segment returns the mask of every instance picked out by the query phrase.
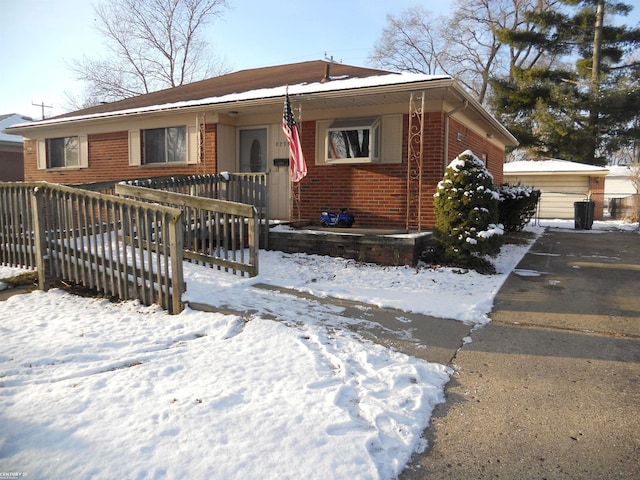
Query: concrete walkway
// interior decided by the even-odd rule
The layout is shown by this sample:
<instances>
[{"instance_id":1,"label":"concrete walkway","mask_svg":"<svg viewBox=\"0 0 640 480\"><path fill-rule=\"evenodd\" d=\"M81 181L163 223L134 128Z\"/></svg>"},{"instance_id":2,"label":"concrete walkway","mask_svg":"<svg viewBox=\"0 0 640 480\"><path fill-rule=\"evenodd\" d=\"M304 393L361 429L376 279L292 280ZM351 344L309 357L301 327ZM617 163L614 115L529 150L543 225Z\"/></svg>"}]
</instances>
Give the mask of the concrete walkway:
<instances>
[{"instance_id":1,"label":"concrete walkway","mask_svg":"<svg viewBox=\"0 0 640 480\"><path fill-rule=\"evenodd\" d=\"M546 230L507 280L496 298L490 323L471 334L473 342L460 348L452 363L456 371L446 390L447 401L435 409L431 427L425 433L429 442L429 450L417 455L401 475L400 479L638 479L640 474L640 236L637 232Z\"/></svg>"},{"instance_id":2,"label":"concrete walkway","mask_svg":"<svg viewBox=\"0 0 640 480\"><path fill-rule=\"evenodd\" d=\"M314 304L331 306L330 312L314 309L314 314L318 317L340 317L345 320L342 326L356 332L362 337L412 356L425 360L442 364L449 364L462 344L463 338L469 335L472 327L459 321L434 317L387 308L380 308L370 304L333 297L319 297L292 289L260 283L252 288L271 291L307 300ZM261 317L280 321L286 320L283 316L278 315L276 307L269 309L270 313L265 311L247 312L227 307L211 306L199 303L189 302L189 307L197 310L217 312L245 316L258 312Z\"/></svg>"}]
</instances>

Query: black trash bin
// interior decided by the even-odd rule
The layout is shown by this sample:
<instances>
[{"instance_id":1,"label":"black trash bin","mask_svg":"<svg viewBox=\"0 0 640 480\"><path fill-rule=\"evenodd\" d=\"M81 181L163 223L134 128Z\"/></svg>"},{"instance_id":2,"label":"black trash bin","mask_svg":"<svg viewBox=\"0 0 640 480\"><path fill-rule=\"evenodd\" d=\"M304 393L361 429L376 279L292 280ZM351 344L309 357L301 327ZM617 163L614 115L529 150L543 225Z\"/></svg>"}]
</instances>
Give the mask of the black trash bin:
<instances>
[{"instance_id":1,"label":"black trash bin","mask_svg":"<svg viewBox=\"0 0 640 480\"><path fill-rule=\"evenodd\" d=\"M595 207L595 202L589 201L583 202L574 202L574 225L575 229L583 229L590 230L593 224Z\"/></svg>"}]
</instances>

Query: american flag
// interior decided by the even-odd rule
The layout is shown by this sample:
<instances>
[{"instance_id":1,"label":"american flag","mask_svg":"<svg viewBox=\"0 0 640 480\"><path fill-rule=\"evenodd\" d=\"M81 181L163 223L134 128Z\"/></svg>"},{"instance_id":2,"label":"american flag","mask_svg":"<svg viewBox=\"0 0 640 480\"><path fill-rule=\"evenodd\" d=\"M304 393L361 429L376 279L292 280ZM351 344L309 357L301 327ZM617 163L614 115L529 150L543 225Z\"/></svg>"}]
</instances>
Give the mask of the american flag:
<instances>
[{"instance_id":1,"label":"american flag","mask_svg":"<svg viewBox=\"0 0 640 480\"><path fill-rule=\"evenodd\" d=\"M307 175L307 169L301 145L297 126L291 107L287 91L284 105L283 120L283 130L289 143L289 146L291 161L290 167L291 171L291 178L292 182L299 182L303 177Z\"/></svg>"}]
</instances>

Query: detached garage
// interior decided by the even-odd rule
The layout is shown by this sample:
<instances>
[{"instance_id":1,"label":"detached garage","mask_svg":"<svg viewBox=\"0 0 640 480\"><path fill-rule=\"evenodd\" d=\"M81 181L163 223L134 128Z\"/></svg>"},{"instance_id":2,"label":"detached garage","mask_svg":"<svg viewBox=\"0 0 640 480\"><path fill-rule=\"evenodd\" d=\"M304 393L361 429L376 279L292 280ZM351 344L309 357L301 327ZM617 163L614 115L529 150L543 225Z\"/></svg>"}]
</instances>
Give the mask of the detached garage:
<instances>
[{"instance_id":1,"label":"detached garage","mask_svg":"<svg viewBox=\"0 0 640 480\"><path fill-rule=\"evenodd\" d=\"M602 167L555 159L540 159L505 163L504 168L504 182L513 185L519 184L533 186L542 192L539 209L539 218L546 218L570 219L574 218L574 203L589 200L595 202L594 219L599 220L603 219L604 195L604 185L608 169Z\"/></svg>"}]
</instances>

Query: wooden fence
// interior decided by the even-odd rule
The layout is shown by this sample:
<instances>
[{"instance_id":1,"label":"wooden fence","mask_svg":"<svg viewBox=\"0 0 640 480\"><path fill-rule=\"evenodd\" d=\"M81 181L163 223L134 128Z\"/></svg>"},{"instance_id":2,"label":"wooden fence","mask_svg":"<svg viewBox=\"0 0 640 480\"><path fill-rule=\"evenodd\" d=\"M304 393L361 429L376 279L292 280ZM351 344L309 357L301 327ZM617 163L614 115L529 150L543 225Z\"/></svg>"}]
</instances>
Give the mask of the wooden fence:
<instances>
[{"instance_id":1,"label":"wooden fence","mask_svg":"<svg viewBox=\"0 0 640 480\"><path fill-rule=\"evenodd\" d=\"M40 184L32 183L0 183L0 264L8 266L33 269L37 268L33 230L33 218L31 206L33 189Z\"/></svg>"},{"instance_id":2,"label":"wooden fence","mask_svg":"<svg viewBox=\"0 0 640 480\"><path fill-rule=\"evenodd\" d=\"M225 173L221 174L193 175L179 175L162 177L128 180L120 182L104 182L81 185L77 187L103 193L114 193L116 183L148 188L206 198L253 205L258 213L259 224L262 228L262 234L259 238L264 249L268 247L269 230L268 185L266 173Z\"/></svg>"},{"instance_id":3,"label":"wooden fence","mask_svg":"<svg viewBox=\"0 0 640 480\"><path fill-rule=\"evenodd\" d=\"M183 237L184 259L201 263L243 275L256 276L258 272L259 228L259 220L257 210L253 205L206 198L151 188L130 186L125 184L115 185L116 194L124 196L176 207L183 211Z\"/></svg>"},{"instance_id":4,"label":"wooden fence","mask_svg":"<svg viewBox=\"0 0 640 480\"><path fill-rule=\"evenodd\" d=\"M621 220L627 220L636 222L640 217L640 195L636 194L631 195L616 195L615 198L610 198L608 204L609 213L612 219Z\"/></svg>"},{"instance_id":5,"label":"wooden fence","mask_svg":"<svg viewBox=\"0 0 640 480\"><path fill-rule=\"evenodd\" d=\"M0 222L2 226L0 250L0 260L3 264L38 269L39 288L46 289L51 279L58 279L82 285L122 299L138 299L146 305L156 303L175 314L182 310L181 296L185 288L183 277L182 213L179 209L42 182L35 184L0 184Z\"/></svg>"}]
</instances>

